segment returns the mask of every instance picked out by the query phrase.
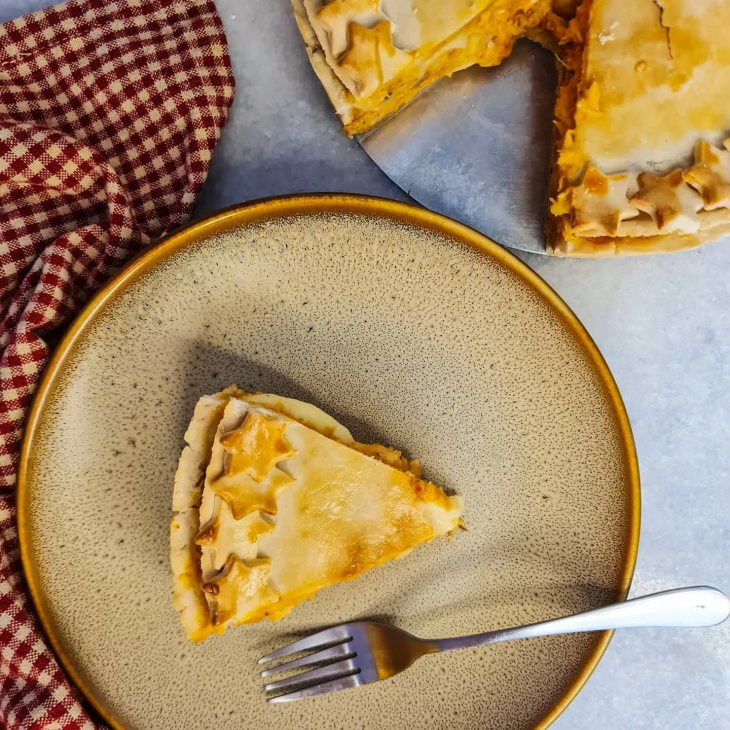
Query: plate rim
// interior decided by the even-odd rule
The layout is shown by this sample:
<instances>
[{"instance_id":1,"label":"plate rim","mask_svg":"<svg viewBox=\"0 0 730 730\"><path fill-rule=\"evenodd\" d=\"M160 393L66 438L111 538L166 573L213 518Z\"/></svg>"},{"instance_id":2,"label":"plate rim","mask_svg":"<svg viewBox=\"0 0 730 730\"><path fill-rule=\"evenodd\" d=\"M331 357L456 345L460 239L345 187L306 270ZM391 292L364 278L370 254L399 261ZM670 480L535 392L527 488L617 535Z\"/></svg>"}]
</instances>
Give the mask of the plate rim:
<instances>
[{"instance_id":1,"label":"plate rim","mask_svg":"<svg viewBox=\"0 0 730 730\"><path fill-rule=\"evenodd\" d=\"M190 222L174 230L131 260L94 295L78 313L57 345L42 376L32 402L24 432L19 462L16 492L17 532L25 581L43 632L64 672L104 722L115 730L130 730L117 721L106 708L103 699L94 694L61 646L44 600L30 547L28 509L31 486L27 478L33 458L33 450L45 404L66 362L83 334L107 304L148 271L180 250L218 232L264 220L319 213L352 213L375 217L384 217L441 233L492 257L528 284L553 307L578 341L599 375L617 420L627 467L626 479L629 508L625 559L621 574L619 592L624 601L628 595L636 565L640 533L641 511L640 477L637 453L627 411L612 373L594 341L575 313L546 281L511 252L483 234L449 217L412 204L374 196L338 193L317 193L274 196L232 205ZM605 631L570 686L558 701L531 730L546 730L567 708L587 682L608 648L614 632Z\"/></svg>"}]
</instances>

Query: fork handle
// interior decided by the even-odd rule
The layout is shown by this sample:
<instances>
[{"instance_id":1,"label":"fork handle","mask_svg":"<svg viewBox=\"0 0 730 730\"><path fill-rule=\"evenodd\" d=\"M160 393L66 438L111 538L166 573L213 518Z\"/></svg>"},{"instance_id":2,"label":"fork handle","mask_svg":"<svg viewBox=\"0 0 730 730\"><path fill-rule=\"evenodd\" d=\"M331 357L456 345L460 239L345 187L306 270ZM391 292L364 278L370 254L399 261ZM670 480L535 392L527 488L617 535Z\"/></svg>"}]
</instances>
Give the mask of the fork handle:
<instances>
[{"instance_id":1,"label":"fork handle","mask_svg":"<svg viewBox=\"0 0 730 730\"><path fill-rule=\"evenodd\" d=\"M593 610L561 618L523 626L463 637L438 640L429 642L435 651L446 651L498 643L512 640L554 635L628 628L669 627L707 627L722 623L730 614L730 600L723 592L711 587L701 586L671 590L617 603Z\"/></svg>"}]
</instances>

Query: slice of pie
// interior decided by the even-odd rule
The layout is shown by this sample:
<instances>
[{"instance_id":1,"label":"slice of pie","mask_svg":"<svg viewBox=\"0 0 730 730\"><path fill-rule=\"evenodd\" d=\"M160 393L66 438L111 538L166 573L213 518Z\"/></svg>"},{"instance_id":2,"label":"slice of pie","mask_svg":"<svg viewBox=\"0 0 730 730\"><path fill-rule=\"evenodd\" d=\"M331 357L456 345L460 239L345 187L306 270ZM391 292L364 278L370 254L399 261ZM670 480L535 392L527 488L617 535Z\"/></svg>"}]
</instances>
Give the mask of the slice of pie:
<instances>
[{"instance_id":1,"label":"slice of pie","mask_svg":"<svg viewBox=\"0 0 730 730\"><path fill-rule=\"evenodd\" d=\"M474 64L485 66L496 65L509 55L515 40L529 29L539 26L550 10L550 0L329 0L293 0L296 19L306 44L311 61L349 135L364 132L414 98L417 93L437 79Z\"/></svg>"},{"instance_id":2,"label":"slice of pie","mask_svg":"<svg viewBox=\"0 0 730 730\"><path fill-rule=\"evenodd\" d=\"M196 407L176 474L173 503L176 514L171 523L171 560L174 577L173 599L188 637L197 642L232 625L279 618L329 584L353 579L365 571L408 553L413 547L459 528L463 501L421 478L418 462L405 460L399 452L379 445L359 445L342 425L312 405L271 395L245 394L234 387L216 395L203 397Z\"/></svg>"},{"instance_id":3,"label":"slice of pie","mask_svg":"<svg viewBox=\"0 0 730 730\"><path fill-rule=\"evenodd\" d=\"M293 0L297 19L314 66L349 134L366 131L402 106L434 80L472 64L495 65L508 55L516 37L528 34L556 50L563 73L555 112L556 155L551 184L551 213L547 222L548 252L558 255L604 256L672 251L698 246L730 233L730 32L730 2L724 0L542 0Z\"/></svg>"}]
</instances>

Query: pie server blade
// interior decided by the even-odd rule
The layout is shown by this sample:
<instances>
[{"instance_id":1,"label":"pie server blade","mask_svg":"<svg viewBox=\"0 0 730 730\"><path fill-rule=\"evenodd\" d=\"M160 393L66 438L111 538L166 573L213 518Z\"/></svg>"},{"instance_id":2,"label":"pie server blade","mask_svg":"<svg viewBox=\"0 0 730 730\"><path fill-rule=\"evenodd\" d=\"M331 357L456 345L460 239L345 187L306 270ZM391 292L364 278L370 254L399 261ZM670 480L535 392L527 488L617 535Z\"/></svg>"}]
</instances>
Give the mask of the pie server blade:
<instances>
[{"instance_id":1,"label":"pie server blade","mask_svg":"<svg viewBox=\"0 0 730 730\"><path fill-rule=\"evenodd\" d=\"M422 205L465 223L505 246L526 251L545 253L544 221L547 210L549 174L553 151L553 116L557 82L557 70L554 55L535 43L525 39L517 43L511 56L498 67L488 68L472 67L437 82L423 92L411 103L370 132L357 136L358 141L385 174Z\"/></svg>"}]
</instances>

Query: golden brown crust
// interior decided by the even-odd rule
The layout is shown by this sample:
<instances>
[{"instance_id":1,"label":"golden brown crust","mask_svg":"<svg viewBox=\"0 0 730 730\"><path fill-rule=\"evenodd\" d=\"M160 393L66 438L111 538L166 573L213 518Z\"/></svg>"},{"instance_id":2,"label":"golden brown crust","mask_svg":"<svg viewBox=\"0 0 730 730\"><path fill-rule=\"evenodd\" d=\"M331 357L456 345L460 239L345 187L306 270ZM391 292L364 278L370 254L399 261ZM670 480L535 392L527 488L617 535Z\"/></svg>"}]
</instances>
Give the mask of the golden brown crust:
<instances>
[{"instance_id":1,"label":"golden brown crust","mask_svg":"<svg viewBox=\"0 0 730 730\"><path fill-rule=\"evenodd\" d=\"M284 437L286 422L266 418L258 412L250 412L239 428L222 436L220 442L228 456L225 471L226 476L233 477L241 475L247 475L260 484L268 475L277 463L293 456L295 452Z\"/></svg>"},{"instance_id":2,"label":"golden brown crust","mask_svg":"<svg viewBox=\"0 0 730 730\"><path fill-rule=\"evenodd\" d=\"M563 58L567 65L556 108L557 150L551 185L551 214L546 226L549 253L565 256L599 256L632 255L683 250L716 240L726 234L730 209L730 152L715 148L704 136L716 136L730 120L727 103L712 104L713 94L727 83L727 73L718 59L730 51L725 34L718 30L730 19L729 7L719 4L700 18L689 1L673 3L671 14L662 14L662 3L623 4L617 0L585 0L562 40L566 48ZM608 192L595 190L584 182L603 174L606 168L613 173L604 177L612 183ZM694 149L694 165L686 164L685 140L695 134L699 138Z\"/></svg>"},{"instance_id":3,"label":"golden brown crust","mask_svg":"<svg viewBox=\"0 0 730 730\"><path fill-rule=\"evenodd\" d=\"M730 220L701 230L692 236L674 232L666 235L626 238L602 238L558 237L553 240L552 254L559 257L590 258L609 258L619 256L633 256L666 253L673 253L693 249L715 241L730 234Z\"/></svg>"},{"instance_id":4,"label":"golden brown crust","mask_svg":"<svg viewBox=\"0 0 730 730\"><path fill-rule=\"evenodd\" d=\"M173 605L180 614L181 621L188 636L193 642L203 641L213 630L208 603L205 597L200 564L201 552L196 538L200 531L199 507L202 494L205 470L210 459L214 439L225 408L231 397L243 395L235 385L218 394L202 397L196 405L191 422L185 434L186 445L181 456L175 478L173 493L173 509L177 514L172 518L170 528L170 557L173 576Z\"/></svg>"},{"instance_id":5,"label":"golden brown crust","mask_svg":"<svg viewBox=\"0 0 730 730\"><path fill-rule=\"evenodd\" d=\"M405 66L412 58L411 54L397 49L393 44L391 22L381 21L371 29L354 23L349 27L349 47L339 60L339 67L348 73L353 79L356 94L362 96L370 96L385 82L384 66L389 63L399 67Z\"/></svg>"},{"instance_id":6,"label":"golden brown crust","mask_svg":"<svg viewBox=\"0 0 730 730\"><path fill-rule=\"evenodd\" d=\"M198 511L194 507L173 517L170 527L170 552L173 575L173 606L179 612L181 621L188 637L196 643L205 639L213 631L208 604L205 598L200 567L200 550L194 541L198 528Z\"/></svg>"},{"instance_id":7,"label":"golden brown crust","mask_svg":"<svg viewBox=\"0 0 730 730\"><path fill-rule=\"evenodd\" d=\"M616 236L622 221L633 218L639 215L637 208L629 203L628 192L634 184L633 176L626 175L604 176L595 166L589 166L580 185L570 189L569 198L572 215L572 230L581 237Z\"/></svg>"},{"instance_id":8,"label":"golden brown crust","mask_svg":"<svg viewBox=\"0 0 730 730\"><path fill-rule=\"evenodd\" d=\"M647 172L640 173L637 177L638 191L628 200L631 205L650 216L656 227L657 232L680 230L684 233L696 233L699 229L699 219L697 214L702 206L700 196L685 184L682 169L677 169L664 176L657 176Z\"/></svg>"},{"instance_id":9,"label":"golden brown crust","mask_svg":"<svg viewBox=\"0 0 730 730\"><path fill-rule=\"evenodd\" d=\"M458 528L462 506L460 499L446 496L439 487L419 479L420 465L401 456L400 452L377 444L367 446L333 437L335 433L349 437L349 432L325 414L308 405L272 396L242 396L229 398L214 437L200 509L190 509L183 539L172 534L171 541L176 584L185 588L184 601L176 597L176 604L189 637L198 642L211 633L221 633L227 626L278 618L331 583L354 578L361 573L404 554L417 545ZM288 416L287 407L302 420Z\"/></svg>"},{"instance_id":10,"label":"golden brown crust","mask_svg":"<svg viewBox=\"0 0 730 730\"><path fill-rule=\"evenodd\" d=\"M268 580L272 561L265 559L244 561L231 554L223 570L214 578L207 582L203 587L212 605L211 616L213 625L220 628L240 615L248 613L260 605L275 603L278 599L278 594L271 587Z\"/></svg>"},{"instance_id":11,"label":"golden brown crust","mask_svg":"<svg viewBox=\"0 0 730 730\"><path fill-rule=\"evenodd\" d=\"M637 176L621 175L605 178L610 184L610 193L597 194L593 200L585 193L584 184L568 188L553 203L554 217L550 231L551 253L560 256L608 256L674 252L698 247L727 235L730 222L730 152L723 152L702 140L695 148L695 165L686 171L677 169L662 177L645 172ZM594 180L600 173L592 168L589 177ZM638 213L644 215L631 215L632 208ZM719 157L717 153L724 154L727 158Z\"/></svg>"},{"instance_id":12,"label":"golden brown crust","mask_svg":"<svg viewBox=\"0 0 730 730\"><path fill-rule=\"evenodd\" d=\"M296 17L314 67L349 135L367 131L409 102L423 89L439 78L471 65L494 66L509 55L515 39L540 26L550 8L550 0L494 0L488 3L475 3L465 0L451 0L454 7L458 6L460 21L439 22L403 39L397 44L394 40L394 23L384 14L379 0L293 0ZM406 0L401 9L416 26L426 21Z\"/></svg>"},{"instance_id":13,"label":"golden brown crust","mask_svg":"<svg viewBox=\"0 0 730 730\"><path fill-rule=\"evenodd\" d=\"M723 208L730 208L730 150L730 139L724 141L725 150L720 150L704 140L699 141L695 148L695 165L684 173L684 179L700 193L705 210L711 211Z\"/></svg>"},{"instance_id":14,"label":"golden brown crust","mask_svg":"<svg viewBox=\"0 0 730 730\"><path fill-rule=\"evenodd\" d=\"M228 504L235 520L240 520L244 517L254 512L260 512L271 515L277 515L277 497L292 484L293 480L291 476L275 467L268 474L266 479L259 483L254 480L246 474L231 476L225 474L210 483L210 489Z\"/></svg>"}]
</instances>

